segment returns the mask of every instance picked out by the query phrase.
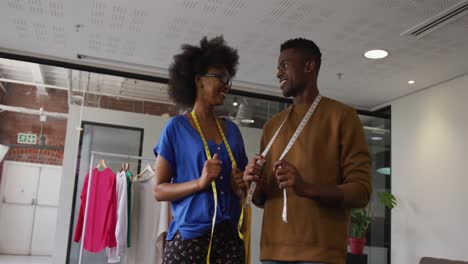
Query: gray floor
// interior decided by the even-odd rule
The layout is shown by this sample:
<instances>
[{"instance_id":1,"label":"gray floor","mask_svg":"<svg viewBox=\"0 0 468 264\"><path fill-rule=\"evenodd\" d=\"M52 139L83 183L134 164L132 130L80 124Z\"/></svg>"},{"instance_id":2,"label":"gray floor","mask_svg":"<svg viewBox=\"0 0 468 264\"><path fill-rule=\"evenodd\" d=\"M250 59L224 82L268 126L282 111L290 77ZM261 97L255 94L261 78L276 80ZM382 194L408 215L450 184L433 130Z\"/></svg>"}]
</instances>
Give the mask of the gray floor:
<instances>
[{"instance_id":1,"label":"gray floor","mask_svg":"<svg viewBox=\"0 0 468 264\"><path fill-rule=\"evenodd\" d=\"M0 264L48 264L52 263L51 257L45 256L20 256L4 255L0 255Z\"/></svg>"}]
</instances>

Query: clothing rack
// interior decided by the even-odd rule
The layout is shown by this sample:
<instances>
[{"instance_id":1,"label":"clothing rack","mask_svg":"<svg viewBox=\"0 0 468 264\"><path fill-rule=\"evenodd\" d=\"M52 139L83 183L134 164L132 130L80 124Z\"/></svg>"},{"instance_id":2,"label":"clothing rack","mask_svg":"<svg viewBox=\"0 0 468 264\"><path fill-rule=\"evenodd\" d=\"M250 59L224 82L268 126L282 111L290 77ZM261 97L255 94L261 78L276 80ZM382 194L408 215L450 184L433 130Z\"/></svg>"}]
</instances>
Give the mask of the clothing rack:
<instances>
[{"instance_id":1,"label":"clothing rack","mask_svg":"<svg viewBox=\"0 0 468 264\"><path fill-rule=\"evenodd\" d=\"M91 157L89 165L89 177L87 189L87 193L85 206L84 219L83 230L82 230L80 246L79 260L78 264L82 264L82 258L84 246L85 236L87 221L88 206L91 186L92 182L92 173L94 158L95 156L110 157L129 159L143 160L148 161L153 161L156 159L154 158L149 158L140 156L122 155L124 154L109 153L103 152L91 151Z\"/></svg>"}]
</instances>

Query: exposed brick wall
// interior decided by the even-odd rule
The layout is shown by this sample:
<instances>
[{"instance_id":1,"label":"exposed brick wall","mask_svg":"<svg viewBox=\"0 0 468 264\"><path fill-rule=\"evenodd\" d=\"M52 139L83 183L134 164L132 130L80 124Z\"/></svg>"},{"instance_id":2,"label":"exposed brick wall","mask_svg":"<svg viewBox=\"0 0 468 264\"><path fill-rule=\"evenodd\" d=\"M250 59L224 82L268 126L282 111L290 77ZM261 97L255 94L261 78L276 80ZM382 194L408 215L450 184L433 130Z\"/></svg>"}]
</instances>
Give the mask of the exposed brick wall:
<instances>
[{"instance_id":1,"label":"exposed brick wall","mask_svg":"<svg viewBox=\"0 0 468 264\"><path fill-rule=\"evenodd\" d=\"M95 107L106 109L145 114L156 115L168 114L171 116L178 115L178 110L175 105L158 103L138 101L125 99L121 99L107 96L103 96L90 94L86 94L86 106Z\"/></svg>"},{"instance_id":2,"label":"exposed brick wall","mask_svg":"<svg viewBox=\"0 0 468 264\"><path fill-rule=\"evenodd\" d=\"M36 95L36 88L32 86L13 84L8 84L8 94L2 96L3 92L0 92L0 102L3 104L13 106L19 106L34 109L38 109L42 106L45 111L64 113L68 113L68 96L67 91L52 89L47 89L48 93L48 96L44 96ZM116 97L104 96L90 94L86 94L85 106L129 112L155 115L159 116L166 113L172 116L179 114L176 105L159 103L138 101L126 99L120 99Z\"/></svg>"},{"instance_id":3,"label":"exposed brick wall","mask_svg":"<svg viewBox=\"0 0 468 264\"><path fill-rule=\"evenodd\" d=\"M0 121L2 125L0 129L0 144L11 145L10 149L4 160L8 160L47 164L58 165L62 165L63 155L63 148L65 140L66 128L67 121L63 119L48 118L44 124L43 129L43 135L45 136L44 149L38 149L40 140L39 137L41 129L41 123L39 120L39 116L10 112L2 112L0 115ZM34 148L24 144L20 146L12 146L14 144L19 145L17 142L17 137L18 133L32 133L38 135L37 143Z\"/></svg>"},{"instance_id":4,"label":"exposed brick wall","mask_svg":"<svg viewBox=\"0 0 468 264\"><path fill-rule=\"evenodd\" d=\"M32 109L38 109L42 106L44 111L56 112L63 113L68 113L67 91L52 89L47 89L49 95L36 95L36 87L32 86L16 84L11 84L7 85L8 93L2 97L2 104L13 106L17 106L24 107Z\"/></svg>"},{"instance_id":5,"label":"exposed brick wall","mask_svg":"<svg viewBox=\"0 0 468 264\"><path fill-rule=\"evenodd\" d=\"M41 127L41 123L38 115L32 115L6 111L0 113L0 144L9 145L10 149L6 155L5 160L55 165L62 165L63 159L63 148L65 140L66 128L67 120L48 117L43 127L43 134L45 137L44 145L39 149ZM23 107L33 109L38 109L43 106L44 111L68 113L67 92L58 90L48 89L48 95L36 95L36 88L32 86L10 84L7 88L8 93L0 96L0 103L5 105ZM18 133L32 133L38 136L36 145L17 144L17 137Z\"/></svg>"},{"instance_id":6,"label":"exposed brick wall","mask_svg":"<svg viewBox=\"0 0 468 264\"><path fill-rule=\"evenodd\" d=\"M38 116L11 112L0 112L0 144L11 145L10 149L4 160L8 160L58 165L62 165L67 120L48 117L43 128L43 135L45 135L45 144L43 149L37 148L40 141L39 137L41 128L41 123ZM48 96L36 94L36 87L33 86L14 84L9 83L7 87L8 94L0 90L0 103L5 105L23 107L33 109L38 109L43 106L44 111L64 113L68 113L68 95L67 91L52 89L47 89ZM168 114L172 116L178 114L178 110L175 105L119 99L113 97L88 94L86 96L86 106L122 111L145 114L156 115ZM38 135L38 141L35 148L26 145L18 146L11 146L17 144L17 137L18 133L33 133Z\"/></svg>"},{"instance_id":7,"label":"exposed brick wall","mask_svg":"<svg viewBox=\"0 0 468 264\"><path fill-rule=\"evenodd\" d=\"M63 150L36 149L30 148L11 148L8 153L5 160L19 161L24 162L35 163L55 165L62 165L63 161Z\"/></svg>"}]
</instances>

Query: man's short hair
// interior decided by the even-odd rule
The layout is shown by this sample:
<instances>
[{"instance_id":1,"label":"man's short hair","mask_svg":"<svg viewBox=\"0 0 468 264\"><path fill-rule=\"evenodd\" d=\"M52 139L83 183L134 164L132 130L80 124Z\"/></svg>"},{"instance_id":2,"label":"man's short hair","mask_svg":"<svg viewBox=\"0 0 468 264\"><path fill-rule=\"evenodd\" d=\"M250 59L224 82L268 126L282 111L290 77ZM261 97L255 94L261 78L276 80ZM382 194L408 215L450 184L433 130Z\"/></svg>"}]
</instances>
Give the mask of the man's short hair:
<instances>
[{"instance_id":1,"label":"man's short hair","mask_svg":"<svg viewBox=\"0 0 468 264\"><path fill-rule=\"evenodd\" d=\"M318 75L320 69L321 63L321 57L322 55L319 48L313 41L303 38L294 38L296 39L292 39L288 40L281 45L280 50L281 52L287 49L295 49L303 53L304 57L308 60L312 57L315 62L317 75Z\"/></svg>"}]
</instances>

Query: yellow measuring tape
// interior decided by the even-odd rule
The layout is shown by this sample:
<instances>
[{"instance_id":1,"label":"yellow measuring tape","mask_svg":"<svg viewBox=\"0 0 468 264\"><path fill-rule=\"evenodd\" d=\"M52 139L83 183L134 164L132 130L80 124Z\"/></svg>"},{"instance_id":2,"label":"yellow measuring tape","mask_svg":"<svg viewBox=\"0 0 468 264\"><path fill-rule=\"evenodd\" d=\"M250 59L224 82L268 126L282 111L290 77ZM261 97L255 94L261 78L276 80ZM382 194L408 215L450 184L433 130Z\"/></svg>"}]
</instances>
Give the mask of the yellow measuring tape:
<instances>
[{"instance_id":1,"label":"yellow measuring tape","mask_svg":"<svg viewBox=\"0 0 468 264\"><path fill-rule=\"evenodd\" d=\"M209 246L207 255L206 262L208 264L210 263L210 259L212 244L212 240L216 221L217 209L217 191L215 181L211 181L211 187L213 192L214 200L214 214L212 220L212 225ZM237 164L234 158L231 148L217 119L215 119L217 126L227 150L230 158L231 159L232 169L237 168ZM200 135L203 142L206 154L208 160L211 159L211 154L206 140L202 131L198 120L194 111L192 111L191 114L194 121L196 127ZM241 230L244 214L242 203L241 200L241 213L238 224L238 232L239 236L243 241L244 237L242 233Z\"/></svg>"}]
</instances>

